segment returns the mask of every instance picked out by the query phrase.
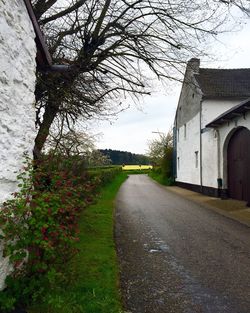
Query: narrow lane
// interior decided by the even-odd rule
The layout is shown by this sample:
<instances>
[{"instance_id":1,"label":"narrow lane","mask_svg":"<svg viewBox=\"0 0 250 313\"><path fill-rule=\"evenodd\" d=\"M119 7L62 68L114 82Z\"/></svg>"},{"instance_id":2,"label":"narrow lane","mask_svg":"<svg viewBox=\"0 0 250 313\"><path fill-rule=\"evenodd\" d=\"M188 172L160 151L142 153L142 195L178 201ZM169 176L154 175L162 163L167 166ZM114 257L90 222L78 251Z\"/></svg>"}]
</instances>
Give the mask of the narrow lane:
<instances>
[{"instance_id":1,"label":"narrow lane","mask_svg":"<svg viewBox=\"0 0 250 313\"><path fill-rule=\"evenodd\" d=\"M121 284L125 306L127 312L138 313L197 313L250 313L250 228L219 215L197 204L183 198L158 185L145 175L131 175L121 188L117 197L116 214L116 240L121 269Z\"/></svg>"}]
</instances>

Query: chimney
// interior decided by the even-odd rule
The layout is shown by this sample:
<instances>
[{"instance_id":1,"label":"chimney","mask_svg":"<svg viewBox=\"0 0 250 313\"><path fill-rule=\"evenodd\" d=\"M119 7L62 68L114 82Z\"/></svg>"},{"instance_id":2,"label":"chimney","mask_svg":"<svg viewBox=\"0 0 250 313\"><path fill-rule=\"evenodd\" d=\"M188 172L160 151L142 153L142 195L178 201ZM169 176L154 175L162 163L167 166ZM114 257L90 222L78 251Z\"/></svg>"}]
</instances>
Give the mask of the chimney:
<instances>
[{"instance_id":1,"label":"chimney","mask_svg":"<svg viewBox=\"0 0 250 313\"><path fill-rule=\"evenodd\" d=\"M194 73L199 73L200 61L200 59L196 58L192 58L188 61L187 65L187 69L185 70L190 71L190 70Z\"/></svg>"}]
</instances>

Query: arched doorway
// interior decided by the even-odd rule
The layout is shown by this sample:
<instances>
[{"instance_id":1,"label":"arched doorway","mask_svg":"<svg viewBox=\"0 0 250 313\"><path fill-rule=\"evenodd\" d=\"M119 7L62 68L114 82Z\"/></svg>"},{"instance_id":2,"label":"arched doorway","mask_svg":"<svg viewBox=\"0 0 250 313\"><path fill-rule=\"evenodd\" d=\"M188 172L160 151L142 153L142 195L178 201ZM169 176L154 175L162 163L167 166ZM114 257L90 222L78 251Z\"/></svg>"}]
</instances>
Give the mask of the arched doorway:
<instances>
[{"instance_id":1,"label":"arched doorway","mask_svg":"<svg viewBox=\"0 0 250 313\"><path fill-rule=\"evenodd\" d=\"M250 131L245 128L239 128L232 136L229 142L227 152L228 176L228 187L229 197L235 199L247 201L249 202L250 198Z\"/></svg>"}]
</instances>

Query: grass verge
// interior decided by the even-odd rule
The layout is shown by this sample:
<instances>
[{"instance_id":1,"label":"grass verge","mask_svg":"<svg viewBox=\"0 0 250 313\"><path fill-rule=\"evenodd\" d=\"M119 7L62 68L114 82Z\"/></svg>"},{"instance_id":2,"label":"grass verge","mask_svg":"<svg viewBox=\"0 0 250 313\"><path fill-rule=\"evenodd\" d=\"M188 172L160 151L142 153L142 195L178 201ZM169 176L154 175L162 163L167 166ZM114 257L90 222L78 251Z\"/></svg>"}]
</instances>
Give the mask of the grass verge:
<instances>
[{"instance_id":1,"label":"grass verge","mask_svg":"<svg viewBox=\"0 0 250 313\"><path fill-rule=\"evenodd\" d=\"M64 278L53 283L53 288L47 291L41 303L35 307L29 308L28 313L120 313L122 311L118 280L118 267L113 232L114 221L113 218L114 200L119 188L127 177L126 173L121 173L109 184L104 187L99 195L96 203L86 208L82 213L79 225L80 230L79 241L77 245L79 252L71 261L69 265L65 264L64 274Z\"/></svg>"},{"instance_id":2,"label":"grass verge","mask_svg":"<svg viewBox=\"0 0 250 313\"><path fill-rule=\"evenodd\" d=\"M174 182L173 178L164 176L163 174L158 172L152 171L151 170L148 174L148 176L152 178L154 180L161 184L166 186L170 186L174 184Z\"/></svg>"},{"instance_id":3,"label":"grass verge","mask_svg":"<svg viewBox=\"0 0 250 313\"><path fill-rule=\"evenodd\" d=\"M129 175L134 174L147 174L152 170L148 169L144 169L146 170L128 170L124 171L127 172L125 173Z\"/></svg>"}]
</instances>

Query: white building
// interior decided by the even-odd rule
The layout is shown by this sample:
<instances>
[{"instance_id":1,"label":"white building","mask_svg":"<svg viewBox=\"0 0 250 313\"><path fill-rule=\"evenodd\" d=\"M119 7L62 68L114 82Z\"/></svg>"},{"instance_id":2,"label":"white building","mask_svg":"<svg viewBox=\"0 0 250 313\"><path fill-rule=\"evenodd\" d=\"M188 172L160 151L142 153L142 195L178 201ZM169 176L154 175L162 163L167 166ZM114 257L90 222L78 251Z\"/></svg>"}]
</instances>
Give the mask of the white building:
<instances>
[{"instance_id":1,"label":"white building","mask_svg":"<svg viewBox=\"0 0 250 313\"><path fill-rule=\"evenodd\" d=\"M250 69L217 69L199 68L200 63L198 59L191 59L188 63L180 96L175 119L175 146L176 168L175 172L176 184L182 187L214 196L225 196L250 202L250 79Z\"/></svg>"},{"instance_id":2,"label":"white building","mask_svg":"<svg viewBox=\"0 0 250 313\"><path fill-rule=\"evenodd\" d=\"M36 66L45 67L50 66L51 60L43 40L43 37L37 23L29 0L1 0L0 3L0 205L7 199L11 198L11 194L17 190L17 182L16 177L18 172L22 167L25 153L32 158L32 152L34 145L34 140L36 135L35 124L35 98ZM2 288L6 274L8 270L8 259L3 259L0 253L0 288Z\"/></svg>"}]
</instances>

